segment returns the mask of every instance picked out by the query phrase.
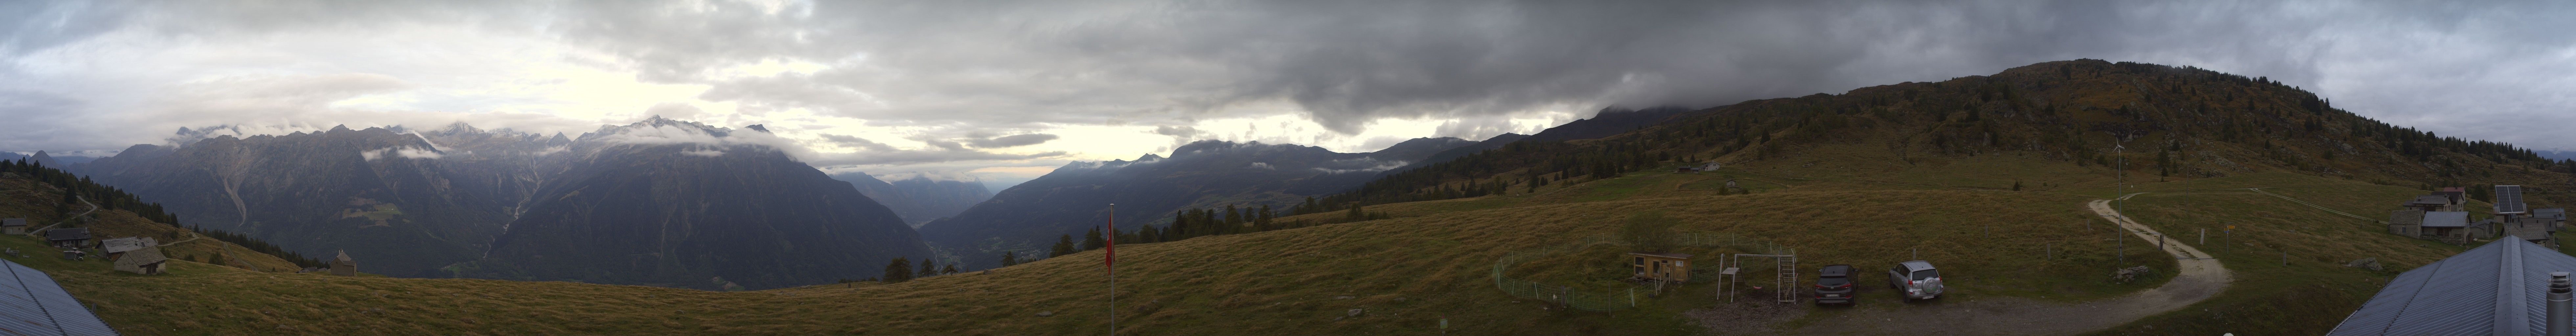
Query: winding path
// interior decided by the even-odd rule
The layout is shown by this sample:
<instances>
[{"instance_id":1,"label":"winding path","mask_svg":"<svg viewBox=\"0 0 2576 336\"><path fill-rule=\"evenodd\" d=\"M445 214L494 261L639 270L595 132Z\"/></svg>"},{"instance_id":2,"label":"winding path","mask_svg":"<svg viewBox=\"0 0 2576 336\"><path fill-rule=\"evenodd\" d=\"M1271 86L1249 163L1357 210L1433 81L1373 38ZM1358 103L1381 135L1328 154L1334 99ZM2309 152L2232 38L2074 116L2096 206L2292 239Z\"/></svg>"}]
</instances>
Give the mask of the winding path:
<instances>
[{"instance_id":1,"label":"winding path","mask_svg":"<svg viewBox=\"0 0 2576 336\"><path fill-rule=\"evenodd\" d=\"M47 226L29 230L25 235L33 237L41 237L45 230L61 225L79 217L88 215L100 209L100 207L86 200L85 197L75 195L74 197L85 205L89 205L90 209L79 214L74 215L56 223Z\"/></svg>"},{"instance_id":2,"label":"winding path","mask_svg":"<svg viewBox=\"0 0 2576 336\"><path fill-rule=\"evenodd\" d=\"M1975 299L1910 305L1897 309L1864 309L1789 332L1800 335L1838 334L1865 335L1905 334L1914 335L2073 335L2115 327L2142 318L2182 308L2220 293L2232 280L2232 274L2209 255L2176 239L2167 239L2153 229L2130 220L2113 208L2112 200L2093 200L2086 205L2089 209L2140 238L2151 242L2163 240L2163 250L2177 258L2179 273L2162 286L2115 298L2078 303L2061 303L2009 297ZM2119 197L2124 200L2143 192Z\"/></svg>"}]
</instances>

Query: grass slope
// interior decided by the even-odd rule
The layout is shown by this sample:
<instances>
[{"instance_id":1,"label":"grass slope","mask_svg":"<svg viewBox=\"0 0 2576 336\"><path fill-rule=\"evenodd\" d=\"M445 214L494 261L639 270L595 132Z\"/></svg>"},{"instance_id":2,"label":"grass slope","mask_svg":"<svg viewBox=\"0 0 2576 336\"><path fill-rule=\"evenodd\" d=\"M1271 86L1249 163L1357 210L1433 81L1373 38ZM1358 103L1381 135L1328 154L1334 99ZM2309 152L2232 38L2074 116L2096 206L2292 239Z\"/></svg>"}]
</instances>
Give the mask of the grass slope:
<instances>
[{"instance_id":1,"label":"grass slope","mask_svg":"<svg viewBox=\"0 0 2576 336\"><path fill-rule=\"evenodd\" d=\"M1640 308L1607 313L1569 312L1498 291L1488 277L1493 261L1504 254L1614 233L1628 216L1660 211L1682 230L1736 233L1798 248L1802 270L1840 263L1872 270L1919 255L1940 265L1953 288L1949 298L2020 297L2059 302L2109 298L2162 284L2162 277L2124 285L2108 281L2112 269L2140 264L2172 275L2173 261L2134 239L2114 240L2112 229L2083 209L2084 201L2116 195L2110 170L2011 155L1875 161L1868 145L1826 145L1798 148L1809 156L1751 162L1708 174L1640 172L1613 179L1529 189L1516 185L1508 195L1369 206L1389 219L1121 246L1119 314L1121 334L1439 334L1442 319L1451 333L1679 335L1709 332L1689 316L1736 314L1710 283L1687 284L1663 296L1639 298ZM126 334L747 334L1106 335L1108 296L1097 250L1010 267L888 284L821 285L745 293L555 282L359 277L263 273L179 261L170 275L138 276L109 272L103 262L36 261ZM2255 173L2226 177L2139 182L2127 212L2174 235L2229 223L2239 226L2234 235L2214 237L2206 250L2228 259L2240 282L2210 301L2100 333L2316 333L2330 327L2395 273L2463 249L2388 235L2373 226L2242 188L2259 187L2343 211L2367 214L2417 190L2297 174ZM1513 266L1513 276L1606 291L1618 289L1623 247L1595 246L1581 252ZM1907 309L1884 290L1864 291L1859 309ZM1801 310L1785 328L1842 317L1851 310ZM2340 266L2341 261L2372 256L2399 268L2379 272ZM1755 193L1723 195L1713 188L1729 178L1752 187ZM1751 273L1745 284L1770 287L1764 270ZM30 238L0 238L0 244L38 244ZM1283 219L1323 220L1339 212ZM1727 249L1685 249L1685 254L1723 252ZM2293 257L2285 267L2277 262L2283 249Z\"/></svg>"}]
</instances>

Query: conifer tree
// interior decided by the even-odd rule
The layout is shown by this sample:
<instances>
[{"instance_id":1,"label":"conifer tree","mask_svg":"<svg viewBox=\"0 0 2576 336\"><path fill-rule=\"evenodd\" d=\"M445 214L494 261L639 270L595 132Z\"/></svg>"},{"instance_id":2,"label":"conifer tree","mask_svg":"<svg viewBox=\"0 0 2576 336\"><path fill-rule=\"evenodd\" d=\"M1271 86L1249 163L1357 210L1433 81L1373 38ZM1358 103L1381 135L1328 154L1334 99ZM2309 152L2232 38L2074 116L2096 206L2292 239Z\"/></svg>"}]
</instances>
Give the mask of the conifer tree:
<instances>
[{"instance_id":1,"label":"conifer tree","mask_svg":"<svg viewBox=\"0 0 2576 336\"><path fill-rule=\"evenodd\" d=\"M925 277L937 275L938 268L935 267L936 263L936 260L926 258L921 264L921 268L915 275L919 277Z\"/></svg>"},{"instance_id":2,"label":"conifer tree","mask_svg":"<svg viewBox=\"0 0 2576 336\"><path fill-rule=\"evenodd\" d=\"M1059 242L1053 246L1049 258L1072 254L1077 252L1069 234L1060 236Z\"/></svg>"},{"instance_id":3,"label":"conifer tree","mask_svg":"<svg viewBox=\"0 0 2576 336\"><path fill-rule=\"evenodd\" d=\"M1018 262L1014 253L1010 251L1006 251L1004 255L1002 256L1001 261L1002 266L1007 267L1016 265Z\"/></svg>"},{"instance_id":4,"label":"conifer tree","mask_svg":"<svg viewBox=\"0 0 2576 336\"><path fill-rule=\"evenodd\" d=\"M891 283L895 283L907 281L912 278L912 271L908 260L903 257L898 257L893 259L886 267L882 278L882 282Z\"/></svg>"},{"instance_id":5,"label":"conifer tree","mask_svg":"<svg viewBox=\"0 0 2576 336\"><path fill-rule=\"evenodd\" d=\"M1094 250L1102 248L1105 244L1104 238L1099 228L1095 227L1087 232L1081 247L1082 251Z\"/></svg>"}]
</instances>

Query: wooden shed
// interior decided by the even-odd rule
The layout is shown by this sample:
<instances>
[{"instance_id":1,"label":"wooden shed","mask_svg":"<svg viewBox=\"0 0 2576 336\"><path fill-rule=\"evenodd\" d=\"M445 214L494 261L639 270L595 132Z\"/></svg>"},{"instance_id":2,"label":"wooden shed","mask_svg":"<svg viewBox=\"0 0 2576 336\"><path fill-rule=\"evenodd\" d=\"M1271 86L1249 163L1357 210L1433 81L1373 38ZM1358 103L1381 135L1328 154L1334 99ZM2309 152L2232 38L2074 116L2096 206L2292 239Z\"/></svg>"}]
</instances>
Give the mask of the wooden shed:
<instances>
[{"instance_id":1,"label":"wooden shed","mask_svg":"<svg viewBox=\"0 0 2576 336\"><path fill-rule=\"evenodd\" d=\"M2426 212L2420 226L2419 237L2457 244L2466 244L2470 239L2467 231L2469 227L2468 212L2449 212L2438 211L2434 212ZM2511 227L2507 227L2507 234L2512 234Z\"/></svg>"},{"instance_id":2,"label":"wooden shed","mask_svg":"<svg viewBox=\"0 0 2576 336\"><path fill-rule=\"evenodd\" d=\"M330 271L333 275L350 276L355 276L357 273L356 269L357 263L343 251L338 252L336 257L328 262L330 266Z\"/></svg>"},{"instance_id":3,"label":"wooden shed","mask_svg":"<svg viewBox=\"0 0 2576 336\"><path fill-rule=\"evenodd\" d=\"M1632 278L1636 280L1658 280L1674 282L1687 282L1690 276L1688 262L1692 255L1688 254L1653 252L1629 252L1634 270Z\"/></svg>"},{"instance_id":4,"label":"wooden shed","mask_svg":"<svg viewBox=\"0 0 2576 336\"><path fill-rule=\"evenodd\" d=\"M55 229L47 230L45 234L50 246L58 248L84 248L89 246L90 234L86 228L68 228L66 229Z\"/></svg>"},{"instance_id":5,"label":"wooden shed","mask_svg":"<svg viewBox=\"0 0 2576 336\"><path fill-rule=\"evenodd\" d=\"M115 270L147 275L164 273L168 258L156 247L145 247L140 249L124 252L122 257L117 258L114 264Z\"/></svg>"},{"instance_id":6,"label":"wooden shed","mask_svg":"<svg viewBox=\"0 0 2576 336\"><path fill-rule=\"evenodd\" d=\"M2388 229L2390 233L2412 238L2420 238L2420 226L2424 218L2424 210L2397 210L2392 212L2388 221Z\"/></svg>"},{"instance_id":7,"label":"wooden shed","mask_svg":"<svg viewBox=\"0 0 2576 336\"><path fill-rule=\"evenodd\" d=\"M25 218L8 218L6 219L0 219L0 233L11 235L23 235L28 233L29 226Z\"/></svg>"}]
</instances>

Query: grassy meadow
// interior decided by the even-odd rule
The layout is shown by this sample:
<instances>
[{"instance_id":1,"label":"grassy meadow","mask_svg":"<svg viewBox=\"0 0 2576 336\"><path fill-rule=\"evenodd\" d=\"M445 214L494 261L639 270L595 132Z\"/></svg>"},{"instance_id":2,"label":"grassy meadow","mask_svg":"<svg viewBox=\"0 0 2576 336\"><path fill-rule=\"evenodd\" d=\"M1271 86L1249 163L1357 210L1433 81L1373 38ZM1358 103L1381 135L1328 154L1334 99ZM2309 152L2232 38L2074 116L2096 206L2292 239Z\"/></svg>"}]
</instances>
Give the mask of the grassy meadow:
<instances>
[{"instance_id":1,"label":"grassy meadow","mask_svg":"<svg viewBox=\"0 0 2576 336\"><path fill-rule=\"evenodd\" d=\"M1615 234L1629 217L1654 212L1674 221L1676 230L1736 234L1796 248L1802 273L1830 264L1854 264L1862 271L1859 309L1905 309L1874 273L1900 260L1925 259L1943 268L1953 298L2018 297L2059 303L2109 298L2161 285L2176 264L2142 240L2125 238L2084 208L2085 202L2114 195L2108 171L2009 155L1928 160L1768 161L1695 175L1653 170L1590 183L1557 184L1487 197L1369 206L1388 219L1120 246L1118 312L1120 334L1443 334L1500 335L1612 334L1687 335L1711 331L1689 316L1744 314L1707 278L1639 299L1639 308L1604 313L1571 311L1500 292L1489 277L1494 261L1505 254ZM1008 267L893 283L834 284L761 291L731 292L558 282L358 277L262 272L176 260L171 275L141 276L108 271L107 262L35 258L14 259L49 272L120 331L132 335L257 334L298 335L392 334L1105 335L1111 307L1099 250ZM2164 232L2181 236L2227 222L2240 228L2201 247L2228 260L2239 281L2221 295L2192 307L2108 330L2103 334L2160 334L2172 331L2322 331L2393 275L2463 248L2389 236L2352 220L2241 188L2258 187L2348 212L2379 211L2416 190L2295 174L2248 174L2229 177L2138 182L2126 211ZM1624 287L1624 246L1599 245L1510 267L1514 277L1608 292ZM1845 316L1851 309L1802 309L1775 330ZM2143 264L2160 276L2130 283L2112 283L2112 270ZM1745 285L1774 289L1767 264L1749 264ZM1706 268L1732 248L1682 248ZM2396 268L2380 271L2341 267L2343 261L2372 256ZM1753 192L1721 194L1716 187L1731 177ZM29 237L0 237L0 244L23 247L42 244ZM1868 156L1870 148L1854 145L1819 149ZM1318 221L1343 214L1336 212L1283 218ZM1768 293L1748 290L1741 299L1762 302ZM2293 257L2286 267L2277 262L2283 249ZM1807 289L1810 273L1791 289Z\"/></svg>"}]
</instances>

